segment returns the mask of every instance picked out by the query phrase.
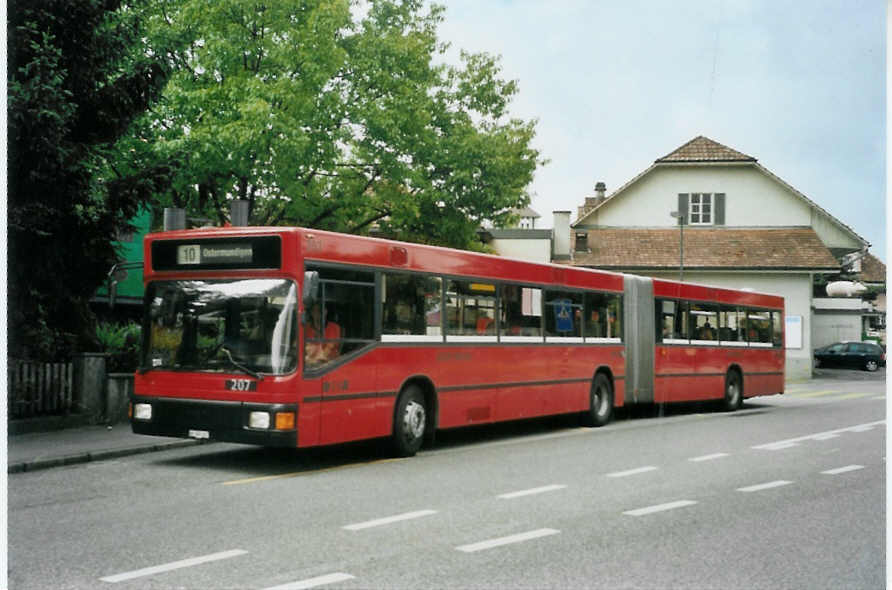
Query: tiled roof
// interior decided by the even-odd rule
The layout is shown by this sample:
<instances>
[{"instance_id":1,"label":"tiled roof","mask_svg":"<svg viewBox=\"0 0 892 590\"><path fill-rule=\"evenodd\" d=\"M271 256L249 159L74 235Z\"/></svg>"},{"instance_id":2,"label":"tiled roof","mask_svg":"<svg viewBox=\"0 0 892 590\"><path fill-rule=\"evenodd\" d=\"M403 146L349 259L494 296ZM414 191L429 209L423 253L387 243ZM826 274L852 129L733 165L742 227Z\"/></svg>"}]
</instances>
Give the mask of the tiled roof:
<instances>
[{"instance_id":1,"label":"tiled roof","mask_svg":"<svg viewBox=\"0 0 892 590\"><path fill-rule=\"evenodd\" d=\"M703 136L698 136L666 156L659 158L654 162L658 163L689 162L756 162L755 158L741 153Z\"/></svg>"},{"instance_id":2,"label":"tiled roof","mask_svg":"<svg viewBox=\"0 0 892 590\"><path fill-rule=\"evenodd\" d=\"M811 228L756 229L710 228L695 228L686 226L684 233L684 265L685 269L736 270L752 269L769 270L837 270L841 266ZM614 229L588 230L587 242L590 253L575 252L576 232L571 233L574 265L619 270L650 269L674 269L679 267L679 232L678 228L652 229Z\"/></svg>"},{"instance_id":3,"label":"tiled roof","mask_svg":"<svg viewBox=\"0 0 892 590\"><path fill-rule=\"evenodd\" d=\"M868 252L861 262L861 272L859 277L862 282L871 283L886 283L886 264Z\"/></svg>"}]
</instances>

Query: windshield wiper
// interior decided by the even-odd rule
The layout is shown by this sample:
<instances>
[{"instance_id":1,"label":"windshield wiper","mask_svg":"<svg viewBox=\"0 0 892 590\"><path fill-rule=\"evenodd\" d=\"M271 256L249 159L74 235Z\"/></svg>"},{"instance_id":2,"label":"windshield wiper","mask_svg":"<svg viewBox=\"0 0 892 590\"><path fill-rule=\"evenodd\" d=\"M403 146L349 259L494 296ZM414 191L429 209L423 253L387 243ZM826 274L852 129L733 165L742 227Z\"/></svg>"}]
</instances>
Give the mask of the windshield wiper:
<instances>
[{"instance_id":1,"label":"windshield wiper","mask_svg":"<svg viewBox=\"0 0 892 590\"><path fill-rule=\"evenodd\" d=\"M250 369L234 360L232 355L230 351L225 347L221 347L220 351L224 352L230 363L235 367L245 373L261 381L264 379L263 375L257 372Z\"/></svg>"}]
</instances>

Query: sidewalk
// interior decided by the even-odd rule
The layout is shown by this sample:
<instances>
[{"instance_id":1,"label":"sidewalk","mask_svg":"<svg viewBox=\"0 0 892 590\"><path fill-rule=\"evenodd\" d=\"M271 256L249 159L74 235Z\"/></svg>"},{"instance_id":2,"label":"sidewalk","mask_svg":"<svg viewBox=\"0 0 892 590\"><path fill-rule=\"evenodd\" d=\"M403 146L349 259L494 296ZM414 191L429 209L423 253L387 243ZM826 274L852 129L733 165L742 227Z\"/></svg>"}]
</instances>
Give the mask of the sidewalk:
<instances>
[{"instance_id":1,"label":"sidewalk","mask_svg":"<svg viewBox=\"0 0 892 590\"><path fill-rule=\"evenodd\" d=\"M8 473L17 473L92 461L197 445L204 441L147 436L133 434L129 423L123 422L110 428L106 426L85 426L47 432L40 432L11 436L7 437L7 451Z\"/></svg>"}]
</instances>

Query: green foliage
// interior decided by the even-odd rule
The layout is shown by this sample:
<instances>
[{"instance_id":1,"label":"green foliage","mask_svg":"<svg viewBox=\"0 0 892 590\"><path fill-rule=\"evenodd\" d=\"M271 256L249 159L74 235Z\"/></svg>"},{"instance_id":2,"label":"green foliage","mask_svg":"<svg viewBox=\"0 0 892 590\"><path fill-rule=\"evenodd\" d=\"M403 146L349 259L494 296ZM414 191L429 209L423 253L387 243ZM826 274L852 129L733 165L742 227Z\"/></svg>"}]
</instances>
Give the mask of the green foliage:
<instances>
[{"instance_id":1,"label":"green foliage","mask_svg":"<svg viewBox=\"0 0 892 590\"><path fill-rule=\"evenodd\" d=\"M500 80L498 60L490 55L463 53L460 68L443 63L446 48L435 36L444 11L415 0L374 0L367 6L340 0L284 0L267 4L245 0L158 0L156 12L147 21L149 45L175 48L164 54L174 70L158 105L141 117L118 145L114 169L126 179L154 170L146 184L160 204L184 207L194 216L211 218L221 225L228 219L229 199L244 198L250 202L252 224L298 225L358 233L377 227L383 234L465 248L477 243L475 232L483 221L504 222L510 209L530 202L526 189L541 158L531 146L536 124L507 117L508 107L517 90L516 82Z\"/></svg>"},{"instance_id":2,"label":"green foliage","mask_svg":"<svg viewBox=\"0 0 892 590\"><path fill-rule=\"evenodd\" d=\"M112 191L105 158L114 143L159 94L167 77L164 65L144 50L142 32L145 4L103 0L47 0L39 3L13 0L8 5L8 218L9 354L50 360L93 347L92 316L86 304L118 256L111 245L116 233L136 211L140 199L121 177Z\"/></svg>"},{"instance_id":3,"label":"green foliage","mask_svg":"<svg viewBox=\"0 0 892 590\"><path fill-rule=\"evenodd\" d=\"M96 326L95 335L99 345L99 352L109 353L107 368L108 372L134 372L138 366L139 353L141 338L141 326L133 322L122 324L107 322L101 322Z\"/></svg>"}]
</instances>

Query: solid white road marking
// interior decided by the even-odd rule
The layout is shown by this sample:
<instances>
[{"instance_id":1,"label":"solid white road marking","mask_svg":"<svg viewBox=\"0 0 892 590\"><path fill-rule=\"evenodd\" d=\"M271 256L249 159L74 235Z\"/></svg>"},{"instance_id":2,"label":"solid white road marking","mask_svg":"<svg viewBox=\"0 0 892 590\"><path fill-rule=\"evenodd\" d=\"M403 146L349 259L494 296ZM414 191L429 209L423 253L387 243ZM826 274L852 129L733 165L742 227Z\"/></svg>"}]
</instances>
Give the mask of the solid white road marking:
<instances>
[{"instance_id":1,"label":"solid white road marking","mask_svg":"<svg viewBox=\"0 0 892 590\"><path fill-rule=\"evenodd\" d=\"M729 456L727 453L723 453L719 452L721 453L716 453L693 458L689 458L688 461L693 462L699 462L712 460Z\"/></svg>"},{"instance_id":2,"label":"solid white road marking","mask_svg":"<svg viewBox=\"0 0 892 590\"><path fill-rule=\"evenodd\" d=\"M835 475L857 470L865 468L861 465L854 464L834 469L827 470L820 473L830 475Z\"/></svg>"},{"instance_id":3,"label":"solid white road marking","mask_svg":"<svg viewBox=\"0 0 892 590\"><path fill-rule=\"evenodd\" d=\"M750 448L761 450L778 450L788 448L806 440L823 440L845 432L864 432L873 429L873 427L885 423L885 419L874 422L818 433L803 436L754 446Z\"/></svg>"},{"instance_id":4,"label":"solid white road marking","mask_svg":"<svg viewBox=\"0 0 892 590\"><path fill-rule=\"evenodd\" d=\"M788 485L794 482L783 480L776 480L778 481L769 482L741 488L738 488L737 491L750 493L783 486Z\"/></svg>"},{"instance_id":5,"label":"solid white road marking","mask_svg":"<svg viewBox=\"0 0 892 590\"><path fill-rule=\"evenodd\" d=\"M697 504L697 501L685 500L676 501L632 510L624 511L623 514L634 516L641 516L650 514L679 508Z\"/></svg>"},{"instance_id":6,"label":"solid white road marking","mask_svg":"<svg viewBox=\"0 0 892 590\"><path fill-rule=\"evenodd\" d=\"M548 492L566 488L568 486L561 484L555 484L551 485L536 488L503 494L497 497L501 499L511 499L524 496Z\"/></svg>"},{"instance_id":7,"label":"solid white road marking","mask_svg":"<svg viewBox=\"0 0 892 590\"><path fill-rule=\"evenodd\" d=\"M605 476L610 477L616 478L630 476L655 470L659 469L655 466L647 466L623 471L610 473Z\"/></svg>"},{"instance_id":8,"label":"solid white road marking","mask_svg":"<svg viewBox=\"0 0 892 590\"><path fill-rule=\"evenodd\" d=\"M346 581L356 577L345 573L333 573L309 579L284 584L264 589L267 590L299 590L312 588L324 585Z\"/></svg>"},{"instance_id":9,"label":"solid white road marking","mask_svg":"<svg viewBox=\"0 0 892 590\"><path fill-rule=\"evenodd\" d=\"M545 528L527 532L489 540L481 542L456 547L456 550L468 553L489 549L510 544L512 544L561 533L554 529Z\"/></svg>"},{"instance_id":10,"label":"solid white road marking","mask_svg":"<svg viewBox=\"0 0 892 590\"><path fill-rule=\"evenodd\" d=\"M420 510L382 518L364 522L347 525L341 528L348 530L355 531L393 523L422 517L432 515L438 512L434 510Z\"/></svg>"},{"instance_id":11,"label":"solid white road marking","mask_svg":"<svg viewBox=\"0 0 892 590\"><path fill-rule=\"evenodd\" d=\"M235 557L249 552L242 550L231 550L198 557L187 559L133 571L100 578L101 581L115 583L146 576L215 561Z\"/></svg>"}]
</instances>

